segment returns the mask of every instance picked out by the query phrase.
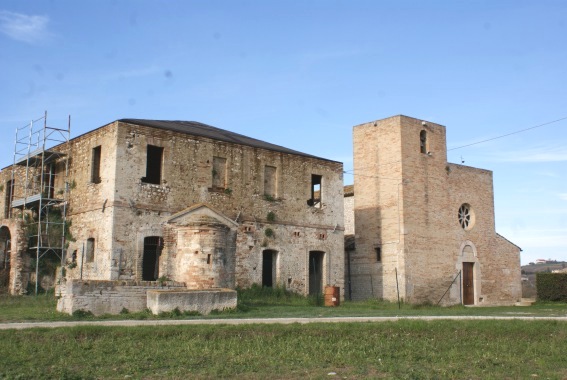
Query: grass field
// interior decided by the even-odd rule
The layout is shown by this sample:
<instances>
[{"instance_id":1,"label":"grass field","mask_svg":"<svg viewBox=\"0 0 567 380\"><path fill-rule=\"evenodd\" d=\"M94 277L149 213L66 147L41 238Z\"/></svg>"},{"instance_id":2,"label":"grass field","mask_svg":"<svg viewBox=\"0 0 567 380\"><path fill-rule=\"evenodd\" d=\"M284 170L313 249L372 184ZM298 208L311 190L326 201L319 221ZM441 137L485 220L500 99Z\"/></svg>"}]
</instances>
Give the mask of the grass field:
<instances>
[{"instance_id":1,"label":"grass field","mask_svg":"<svg viewBox=\"0 0 567 380\"><path fill-rule=\"evenodd\" d=\"M55 329L0 330L0 378L36 379L47 378L73 379L124 378L237 378L248 379L335 378L459 379L563 379L567 377L567 324L551 321L443 321L429 322L404 320L399 322L342 324L211 326L123 327L79 327Z\"/></svg>"},{"instance_id":2,"label":"grass field","mask_svg":"<svg viewBox=\"0 0 567 380\"><path fill-rule=\"evenodd\" d=\"M111 378L115 379L206 378L279 379L322 378L471 379L567 379L567 323L552 321L418 321L404 320L399 322L228 326L222 325L119 327L84 326L52 329L0 330L0 379L80 379ZM417 306L374 301L356 303L347 302L336 308L317 307L318 301L277 290L254 288L239 292L239 310L204 317L170 313L158 316L143 312L98 317L60 314L55 311L56 299L51 295L14 297L0 296L0 322L111 319L187 318L256 318L289 317L454 315L512 315L567 316L567 304L537 304L531 307L468 308L460 306L445 308L428 305Z\"/></svg>"},{"instance_id":3,"label":"grass field","mask_svg":"<svg viewBox=\"0 0 567 380\"><path fill-rule=\"evenodd\" d=\"M537 303L530 307L465 307L461 305L450 307L442 307L431 305L419 305L401 304L372 300L364 302L343 302L340 307L328 307L318 306L317 300L307 298L283 291L257 288L239 291L239 304L237 310L228 312L216 313L206 316L187 315L180 313L166 313L156 317L147 311L95 317L86 315L72 316L56 312L56 298L50 293L37 296L14 296L0 295L0 322L43 321L87 320L102 319L145 319L168 318L186 319L207 318L260 318L305 317L378 316L423 316L427 315L440 316L462 316L466 315L479 316L567 316L567 303Z\"/></svg>"}]
</instances>

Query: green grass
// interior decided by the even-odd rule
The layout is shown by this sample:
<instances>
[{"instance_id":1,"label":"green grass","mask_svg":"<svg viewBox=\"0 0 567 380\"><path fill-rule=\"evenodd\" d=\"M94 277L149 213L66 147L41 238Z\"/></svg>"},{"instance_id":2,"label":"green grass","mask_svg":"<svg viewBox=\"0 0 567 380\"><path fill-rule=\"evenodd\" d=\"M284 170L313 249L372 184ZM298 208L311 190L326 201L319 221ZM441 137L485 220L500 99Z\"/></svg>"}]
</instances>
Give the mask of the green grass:
<instances>
[{"instance_id":1,"label":"green grass","mask_svg":"<svg viewBox=\"0 0 567 380\"><path fill-rule=\"evenodd\" d=\"M38 296L15 296L0 295L0 322L45 321L93 320L156 319L172 318L181 319L212 318L250 318L335 317L400 316L559 316L567 316L567 303L537 303L530 307L465 307L461 305L446 307L431 305L421 305L401 304L400 309L397 303L374 300L370 300L362 302L344 302L338 307L328 307L320 306L321 299L305 297L277 288L272 289L255 286L250 289L239 290L238 310L216 313L206 316L196 316L190 313L181 313L171 312L156 316L152 315L149 311L135 312L125 312L118 315L106 315L97 317L86 315L78 315L72 316L56 312L56 299L52 293L42 294Z\"/></svg>"},{"instance_id":2,"label":"green grass","mask_svg":"<svg viewBox=\"0 0 567 380\"><path fill-rule=\"evenodd\" d=\"M433 379L529 379L533 378L560 379L567 377L567 324L553 321L440 321L430 322L405 320L400 322L337 324L250 325L238 326L219 325L130 327L98 327L88 326L54 329L0 330L0 378L29 379L58 378L62 379L127 378L142 379L185 378L299 379L360 378ZM328 376L333 371L337 376Z\"/></svg>"}]
</instances>

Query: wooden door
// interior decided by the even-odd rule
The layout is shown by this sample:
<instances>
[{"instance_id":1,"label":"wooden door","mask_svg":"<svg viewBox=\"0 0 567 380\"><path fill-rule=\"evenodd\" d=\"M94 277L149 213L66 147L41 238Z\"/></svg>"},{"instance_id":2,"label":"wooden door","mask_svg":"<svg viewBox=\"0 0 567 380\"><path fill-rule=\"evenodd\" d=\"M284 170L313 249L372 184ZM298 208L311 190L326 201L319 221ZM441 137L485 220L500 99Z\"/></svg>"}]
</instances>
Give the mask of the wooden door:
<instances>
[{"instance_id":1,"label":"wooden door","mask_svg":"<svg viewBox=\"0 0 567 380\"><path fill-rule=\"evenodd\" d=\"M462 277L463 287L463 305L474 305L474 288L473 273L474 263L464 262L463 265Z\"/></svg>"}]
</instances>

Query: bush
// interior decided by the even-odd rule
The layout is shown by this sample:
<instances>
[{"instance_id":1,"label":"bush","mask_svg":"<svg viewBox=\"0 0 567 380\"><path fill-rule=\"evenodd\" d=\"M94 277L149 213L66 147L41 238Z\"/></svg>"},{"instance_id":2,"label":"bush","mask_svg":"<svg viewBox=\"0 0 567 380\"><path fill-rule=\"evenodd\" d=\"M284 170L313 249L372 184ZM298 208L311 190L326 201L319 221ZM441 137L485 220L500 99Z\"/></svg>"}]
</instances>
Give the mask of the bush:
<instances>
[{"instance_id":1,"label":"bush","mask_svg":"<svg viewBox=\"0 0 567 380\"><path fill-rule=\"evenodd\" d=\"M537 297L539 301L556 301L567 302L567 273L548 273L540 272L536 274L536 279Z\"/></svg>"},{"instance_id":2,"label":"bush","mask_svg":"<svg viewBox=\"0 0 567 380\"><path fill-rule=\"evenodd\" d=\"M80 319L93 317L94 316L92 312L91 311L87 311L82 309L77 309L79 310L75 310L72 314L73 317Z\"/></svg>"}]
</instances>

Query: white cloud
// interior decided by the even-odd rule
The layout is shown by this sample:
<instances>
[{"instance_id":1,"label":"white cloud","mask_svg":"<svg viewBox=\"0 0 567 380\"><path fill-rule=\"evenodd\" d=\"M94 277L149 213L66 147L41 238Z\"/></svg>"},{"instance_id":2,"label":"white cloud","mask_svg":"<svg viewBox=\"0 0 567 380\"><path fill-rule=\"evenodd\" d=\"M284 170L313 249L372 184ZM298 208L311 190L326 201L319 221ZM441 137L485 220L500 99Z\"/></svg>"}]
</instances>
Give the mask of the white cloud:
<instances>
[{"instance_id":1,"label":"white cloud","mask_svg":"<svg viewBox=\"0 0 567 380\"><path fill-rule=\"evenodd\" d=\"M558 195L560 199L567 201L567 193L559 193Z\"/></svg>"},{"instance_id":2,"label":"white cloud","mask_svg":"<svg viewBox=\"0 0 567 380\"><path fill-rule=\"evenodd\" d=\"M32 15L28 15L7 11L0 11L0 31L8 36L12 39L28 43L33 43L42 41L49 37L49 33L47 30L47 25L50 19L46 16Z\"/></svg>"}]
</instances>

